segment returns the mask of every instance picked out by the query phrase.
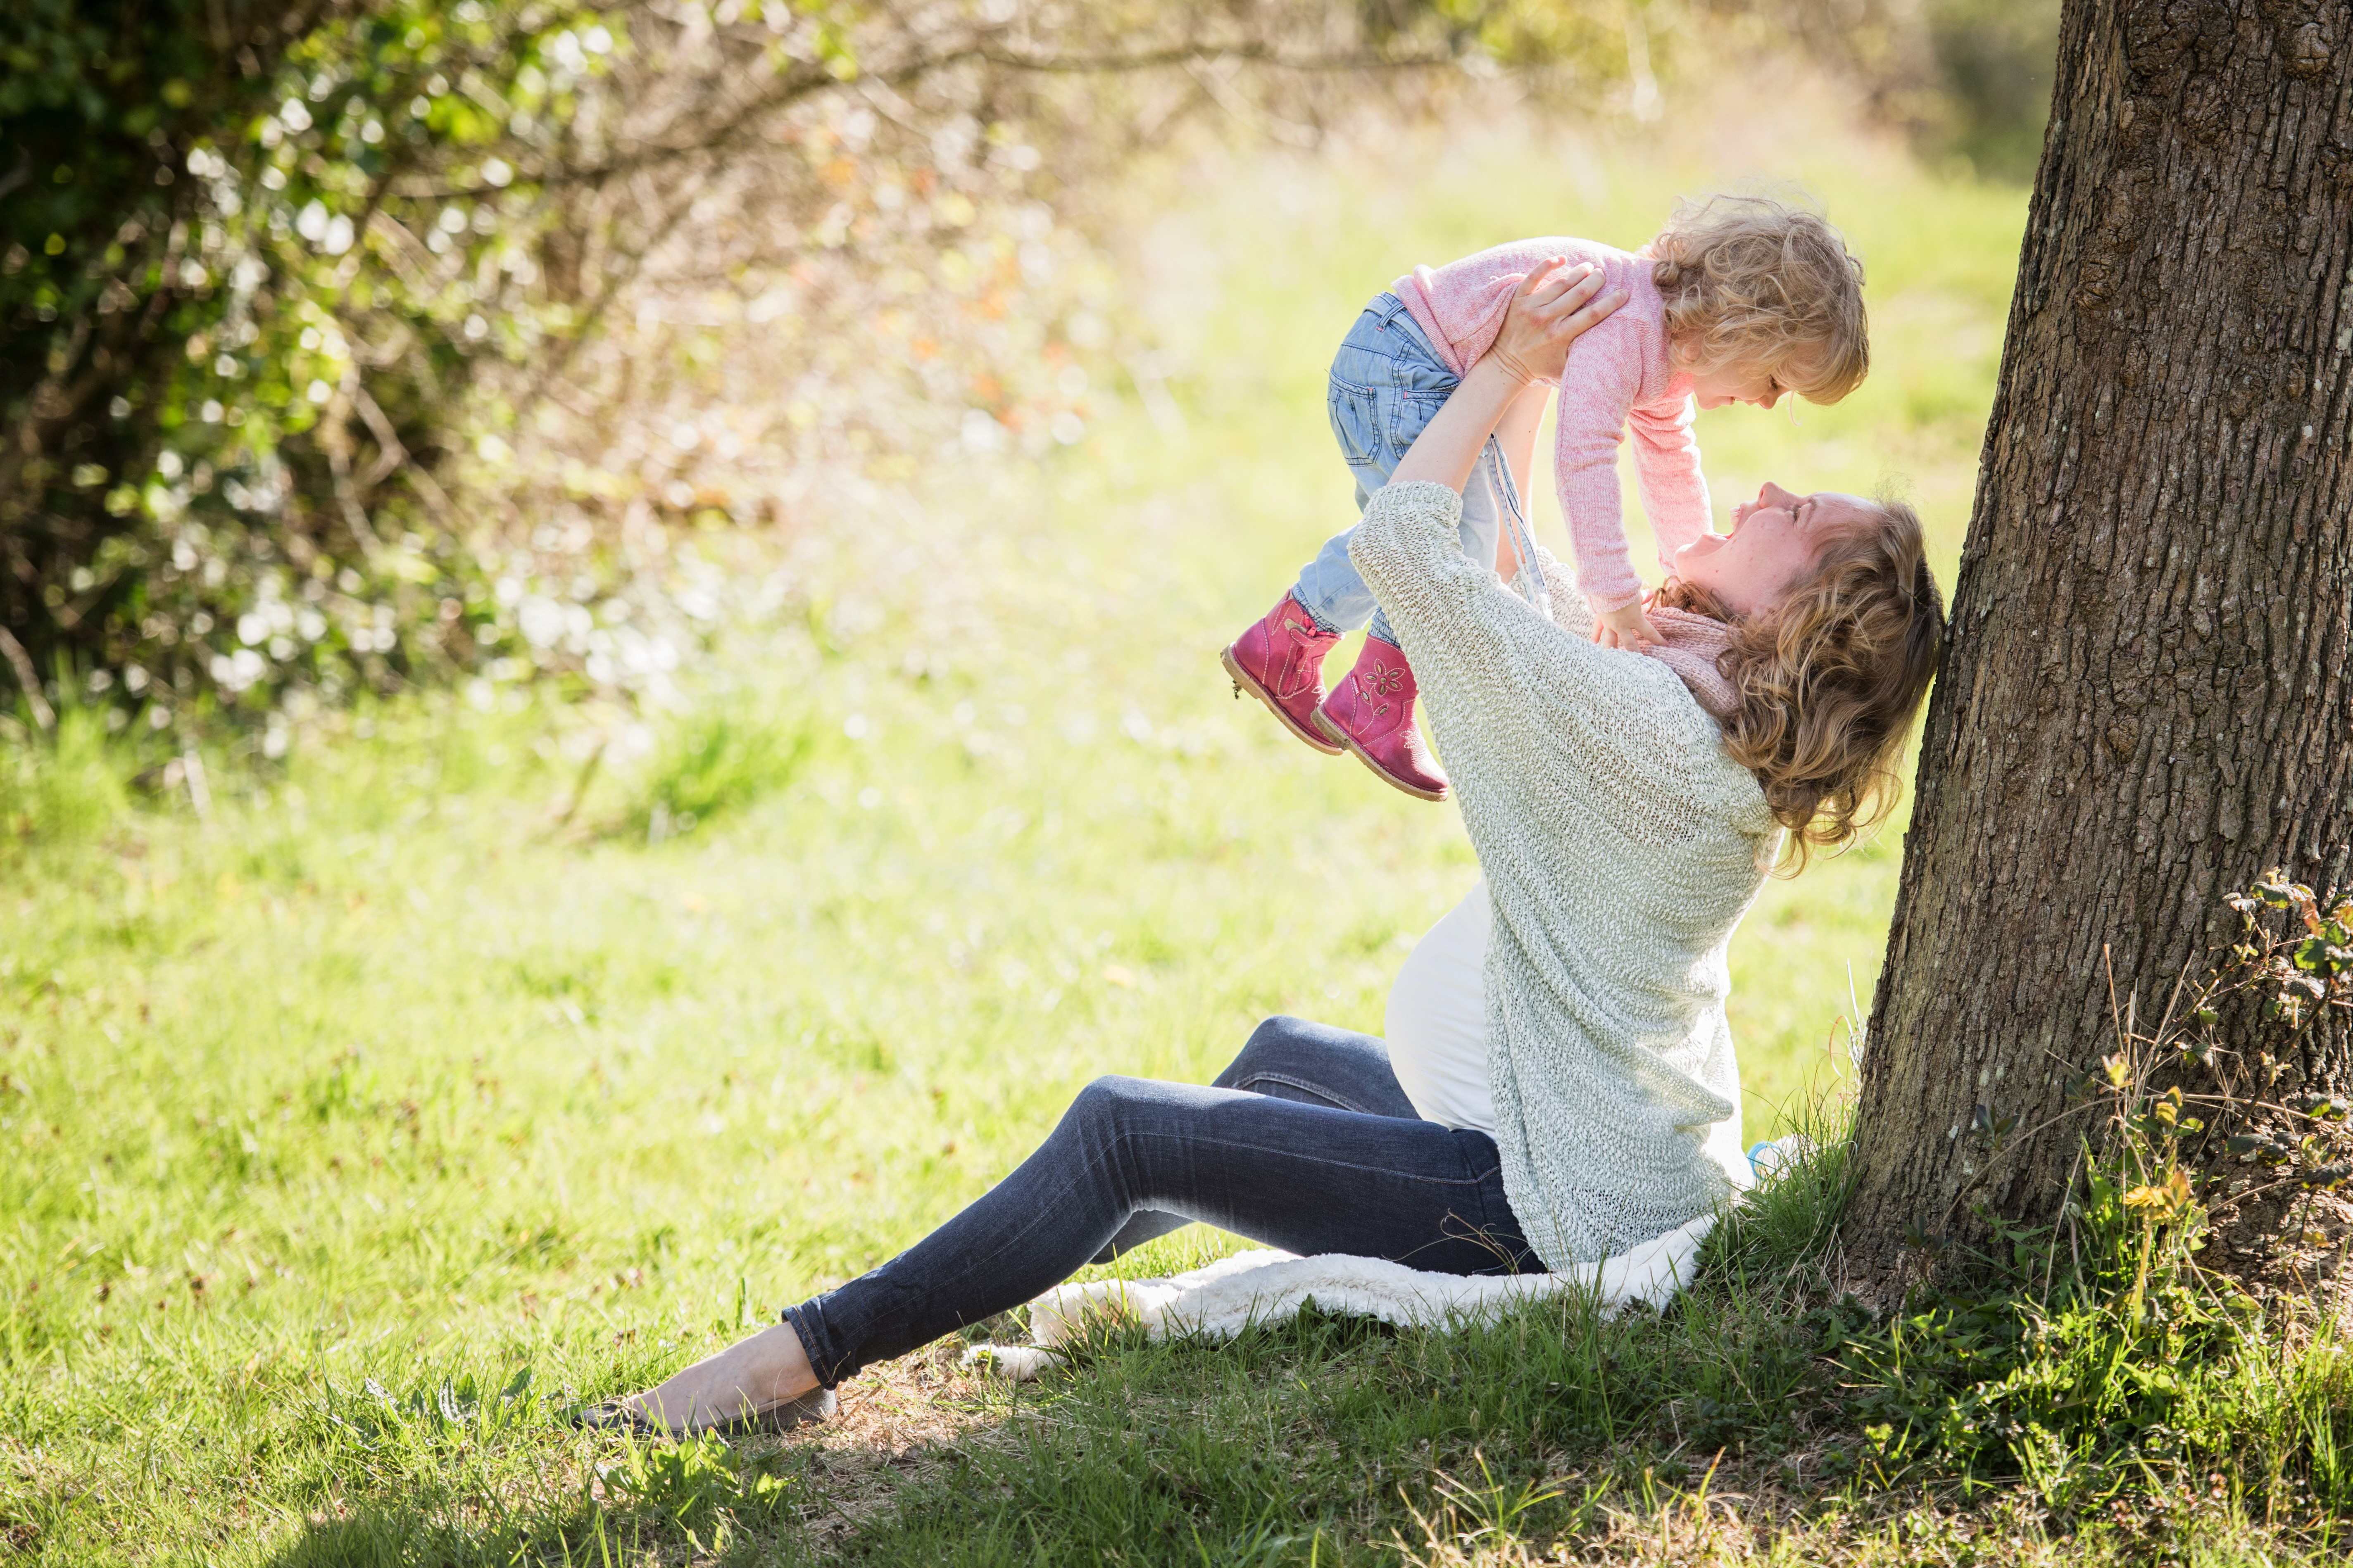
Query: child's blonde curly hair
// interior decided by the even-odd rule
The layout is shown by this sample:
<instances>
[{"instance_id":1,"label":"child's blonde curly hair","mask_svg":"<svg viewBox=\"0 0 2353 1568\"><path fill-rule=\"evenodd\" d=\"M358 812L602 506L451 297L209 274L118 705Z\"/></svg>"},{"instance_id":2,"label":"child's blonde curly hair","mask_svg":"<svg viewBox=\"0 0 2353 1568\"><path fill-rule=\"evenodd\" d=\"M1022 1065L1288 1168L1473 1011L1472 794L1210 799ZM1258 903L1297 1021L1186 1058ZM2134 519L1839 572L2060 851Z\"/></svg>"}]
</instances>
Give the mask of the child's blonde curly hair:
<instances>
[{"instance_id":1,"label":"child's blonde curly hair","mask_svg":"<svg viewBox=\"0 0 2353 1568\"><path fill-rule=\"evenodd\" d=\"M1873 521L1825 541L1812 572L1774 607L1743 618L1704 591L1673 578L1660 588L1654 602L1725 621L1733 633L1717 666L1737 692L1736 707L1722 722L1725 747L1757 780L1774 818L1790 832L1785 868L1794 874L1816 847L1841 848L1888 813L1898 796L1905 742L1936 668L1947 624L1942 598L1928 564L1921 520L1906 504L1883 500L1874 504Z\"/></svg>"},{"instance_id":2,"label":"child's blonde curly hair","mask_svg":"<svg viewBox=\"0 0 2353 1568\"><path fill-rule=\"evenodd\" d=\"M1848 251L1840 233L1816 212L1765 196L1719 195L1699 201L1684 200L1649 247L1655 283L1663 298L1672 353L1679 369L1702 374L1743 364L1765 368L1781 386L1816 404L1832 404L1852 391L1867 374L1869 360L1861 262Z\"/></svg>"}]
</instances>

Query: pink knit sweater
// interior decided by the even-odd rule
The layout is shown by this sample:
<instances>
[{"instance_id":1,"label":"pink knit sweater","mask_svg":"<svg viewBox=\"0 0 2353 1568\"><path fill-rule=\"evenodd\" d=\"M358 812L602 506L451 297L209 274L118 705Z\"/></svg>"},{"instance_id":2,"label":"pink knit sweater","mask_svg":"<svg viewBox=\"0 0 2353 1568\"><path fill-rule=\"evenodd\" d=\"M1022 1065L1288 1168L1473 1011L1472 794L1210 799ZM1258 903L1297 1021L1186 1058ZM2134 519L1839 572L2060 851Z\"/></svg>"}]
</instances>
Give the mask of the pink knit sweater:
<instances>
[{"instance_id":1,"label":"pink knit sweater","mask_svg":"<svg viewBox=\"0 0 2353 1568\"><path fill-rule=\"evenodd\" d=\"M1575 552L1578 588L1597 610L1614 610L1637 600L1643 590L1626 542L1615 461L1617 444L1631 431L1638 485L1665 565L1680 547L1711 527L1710 507L1692 426L1691 380L1670 366L1663 306L1648 258L1581 239L1545 237L1502 245L1434 269L1422 266L1392 285L1419 325L1458 375L1464 374L1493 344L1515 289L1535 265L1556 255L1601 267L1607 289L1624 289L1628 303L1573 342L1559 385L1556 461L1557 494Z\"/></svg>"}]
</instances>

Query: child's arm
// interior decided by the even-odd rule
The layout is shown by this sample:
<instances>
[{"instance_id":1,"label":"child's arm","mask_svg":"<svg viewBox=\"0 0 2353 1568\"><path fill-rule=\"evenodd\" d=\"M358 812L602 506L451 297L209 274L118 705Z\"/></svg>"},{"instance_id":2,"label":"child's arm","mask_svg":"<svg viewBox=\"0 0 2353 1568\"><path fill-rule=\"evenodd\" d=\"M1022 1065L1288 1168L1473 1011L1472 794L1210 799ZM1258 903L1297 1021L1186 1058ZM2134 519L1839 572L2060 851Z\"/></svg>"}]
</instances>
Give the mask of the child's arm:
<instances>
[{"instance_id":1,"label":"child's arm","mask_svg":"<svg viewBox=\"0 0 2353 1568\"><path fill-rule=\"evenodd\" d=\"M1661 640L1641 612L1642 584L1632 565L1625 534L1615 454L1639 391L1642 366L1639 343L1631 331L1612 332L1607 323L1575 344L1561 377L1556 449L1556 491L1574 548L1579 586L1597 614L1597 638L1611 646L1641 646Z\"/></svg>"},{"instance_id":2,"label":"child's arm","mask_svg":"<svg viewBox=\"0 0 2353 1568\"><path fill-rule=\"evenodd\" d=\"M1676 552L1711 529L1713 517L1693 425L1694 408L1688 396L1669 408L1654 405L1631 410L1626 426L1631 437L1638 486L1654 534L1662 567L1672 573Z\"/></svg>"}]
</instances>

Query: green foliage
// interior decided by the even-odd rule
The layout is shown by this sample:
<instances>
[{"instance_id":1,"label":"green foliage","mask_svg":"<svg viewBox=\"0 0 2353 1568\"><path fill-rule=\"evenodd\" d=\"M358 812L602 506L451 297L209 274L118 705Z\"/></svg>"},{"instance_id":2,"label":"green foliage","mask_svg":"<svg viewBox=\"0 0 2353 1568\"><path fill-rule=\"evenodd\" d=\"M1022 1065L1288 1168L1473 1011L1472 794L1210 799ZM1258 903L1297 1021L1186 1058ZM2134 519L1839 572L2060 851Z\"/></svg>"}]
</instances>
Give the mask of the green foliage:
<instances>
[{"instance_id":1,"label":"green foliage","mask_svg":"<svg viewBox=\"0 0 2353 1568\"><path fill-rule=\"evenodd\" d=\"M26 372L0 398L16 439L0 468L0 616L38 661L87 670L93 694L119 688L160 729L194 703L272 707L294 688L326 697L473 663L513 629L479 541L469 539L431 476L461 431L450 424L482 360L541 352L565 319L530 282L526 260L544 217L516 161L558 144L581 88L614 45L594 9L542 1L493 6L476 0L317 0L299 7L185 0L155 6L33 6L0 21L0 54L13 65L0 106L0 141L16 150L16 186L0 196L0 357Z\"/></svg>"},{"instance_id":2,"label":"green foliage","mask_svg":"<svg viewBox=\"0 0 2353 1568\"><path fill-rule=\"evenodd\" d=\"M955 0L881 16L827 3L733 0L720 11L564 0L170 0L153 5L36 0L0 17L0 142L14 163L0 178L0 623L31 656L164 728L218 706L254 716L472 669L508 680L551 669L628 691L657 684L695 634L696 611L667 605L666 550L647 538L652 510L698 525L765 510L757 498L683 479L666 458L643 480L607 470L615 433L601 409L543 463L518 468L554 392L657 250L723 214L750 219L716 234L720 282L765 301L751 322L765 327L849 255L883 281L900 354L953 372L949 408L984 446L1021 424L1076 440L1075 416L1028 395L1071 376L1067 343L1033 372L948 353L956 328L905 304L928 280L872 239L907 228L958 306L1001 320L1038 258L1036 152L1000 114L1025 105L970 62L1001 23ZM664 358L714 348L691 333L628 345L615 395L630 421ZM1260 45L1295 27L1291 7L1270 4L1201 49ZM867 62L903 110L872 161L878 117L847 94ZM686 245L669 265L708 295L711 250ZM817 424L829 388L813 384L792 405L795 426ZM1092 50L1096 29L1071 16L1055 24L1072 51ZM702 440L689 407L663 422L683 451ZM1169 29L1176 16L1148 10L1105 25ZM855 395L871 422L888 422L871 388ZM648 294L635 314L658 321L663 301Z\"/></svg>"},{"instance_id":3,"label":"green foliage","mask_svg":"<svg viewBox=\"0 0 2353 1568\"><path fill-rule=\"evenodd\" d=\"M28 374L6 387L5 415L20 437L0 464L0 522L6 526L0 610L41 661L67 655L101 693L116 683L160 725L202 691L268 705L293 685L343 692L470 658L498 617L480 563L451 528L369 513L377 485L399 473L427 488L456 400L482 353L528 347L544 322L516 289L512 260L533 235L501 153L557 137L588 60L578 40L608 37L578 7L317 4L301 7L188 3L152 7L35 5L0 22L0 48L10 66L0 125L18 166L0 185L0 358Z\"/></svg>"},{"instance_id":4,"label":"green foliage","mask_svg":"<svg viewBox=\"0 0 2353 1568\"><path fill-rule=\"evenodd\" d=\"M1885 1324L1851 1331L1833 1352L1867 1443L1852 1459L1880 1484L1913 1476L1955 1477L1988 1486L2022 1480L2048 1507L2072 1516L2106 1509L2162 1512L2205 1494L2211 1476L2224 1475L2227 1501L2257 1515L2353 1510L2353 1381L2347 1377L2348 1347L2325 1326L2296 1353L2282 1354L2282 1336L2311 1334L2310 1327L2261 1313L2252 1299L2197 1271L2179 1225L2161 1226L2135 1211L2117 1175L2098 1172L2089 1178L2073 1258L2052 1282L2021 1274L1928 1297ZM2057 1237L2018 1237L2030 1263L2053 1262L2037 1250L2068 1246Z\"/></svg>"},{"instance_id":5,"label":"green foliage","mask_svg":"<svg viewBox=\"0 0 2353 1568\"><path fill-rule=\"evenodd\" d=\"M793 1494L792 1479L772 1474L757 1462L747 1463L722 1440L708 1438L694 1442L634 1447L604 1478L608 1495L619 1506L652 1516L682 1534L710 1535L712 1523L724 1510L731 1518L754 1525L772 1523Z\"/></svg>"},{"instance_id":6,"label":"green foliage","mask_svg":"<svg viewBox=\"0 0 2353 1568\"><path fill-rule=\"evenodd\" d=\"M1831 64L1863 90L1875 116L1905 131L1917 150L1936 161L1987 180L2031 182L2039 159L2053 85L2060 0L1847 0L1832 6L1817 0L1714 0L1712 20L1753 25L1743 37L1772 49L1794 41L1814 58Z\"/></svg>"},{"instance_id":7,"label":"green foliage","mask_svg":"<svg viewBox=\"0 0 2353 1568\"><path fill-rule=\"evenodd\" d=\"M2241 1248L2236 1267L2269 1264L2270 1308L2205 1258L2217 1222L2257 1205L2268 1229L2304 1237L2322 1216L2316 1195L2342 1184L2348 1140L2330 1095L2278 1096L2281 1075L2316 1011L2353 1005L2353 897L2318 895L2275 871L2225 901L2245 928L2218 966L2191 985L2147 1035L2119 1020L2120 1046L2085 1086L2103 1115L2087 1137L2082 1189L2054 1232L2002 1230L2000 1256L1944 1262L1946 1282L1884 1323L1847 1334L1837 1362L1870 1425L1864 1462L1888 1479L1916 1469L1989 1484L2023 1481L2057 1511L2165 1512L2209 1492L2253 1513L2353 1513L2353 1350L2334 1316L2310 1311L2314 1259L2292 1239L2270 1256ZM2229 1032L2224 1020L2242 1001L2261 1005L2250 1032Z\"/></svg>"},{"instance_id":8,"label":"green foliage","mask_svg":"<svg viewBox=\"0 0 2353 1568\"><path fill-rule=\"evenodd\" d=\"M2228 906L2242 919L2242 937L2233 949L2234 959L2247 969L2250 983L2261 988L2265 1015L2296 1028L2327 1012L2353 1007L2353 892L2317 893L2274 868L2250 888L2228 900ZM2299 1108L2320 1121L2343 1121L2346 1108L2314 1096ZM2210 1001L2192 1014L2193 1022L2211 1027L2220 1022ZM2290 917L2284 930L2267 927L2268 911L2284 911Z\"/></svg>"}]
</instances>

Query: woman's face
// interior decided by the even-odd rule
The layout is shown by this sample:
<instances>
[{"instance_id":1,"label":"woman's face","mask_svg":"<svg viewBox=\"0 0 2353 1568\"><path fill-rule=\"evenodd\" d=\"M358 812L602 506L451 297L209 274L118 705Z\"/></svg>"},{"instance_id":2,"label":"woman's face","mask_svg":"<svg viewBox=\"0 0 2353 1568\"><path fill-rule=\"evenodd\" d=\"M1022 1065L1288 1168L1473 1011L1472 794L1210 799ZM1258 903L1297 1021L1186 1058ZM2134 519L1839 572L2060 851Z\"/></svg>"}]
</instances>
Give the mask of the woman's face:
<instances>
[{"instance_id":1,"label":"woman's face","mask_svg":"<svg viewBox=\"0 0 2353 1568\"><path fill-rule=\"evenodd\" d=\"M1687 584L1706 590L1736 615L1746 617L1773 607L1813 569L1823 540L1849 527L1867 526L1877 511L1870 502L1851 495L1825 491L1799 497L1767 481L1752 502L1735 504L1729 533L1707 532L1683 547L1672 561L1674 574Z\"/></svg>"}]
</instances>

